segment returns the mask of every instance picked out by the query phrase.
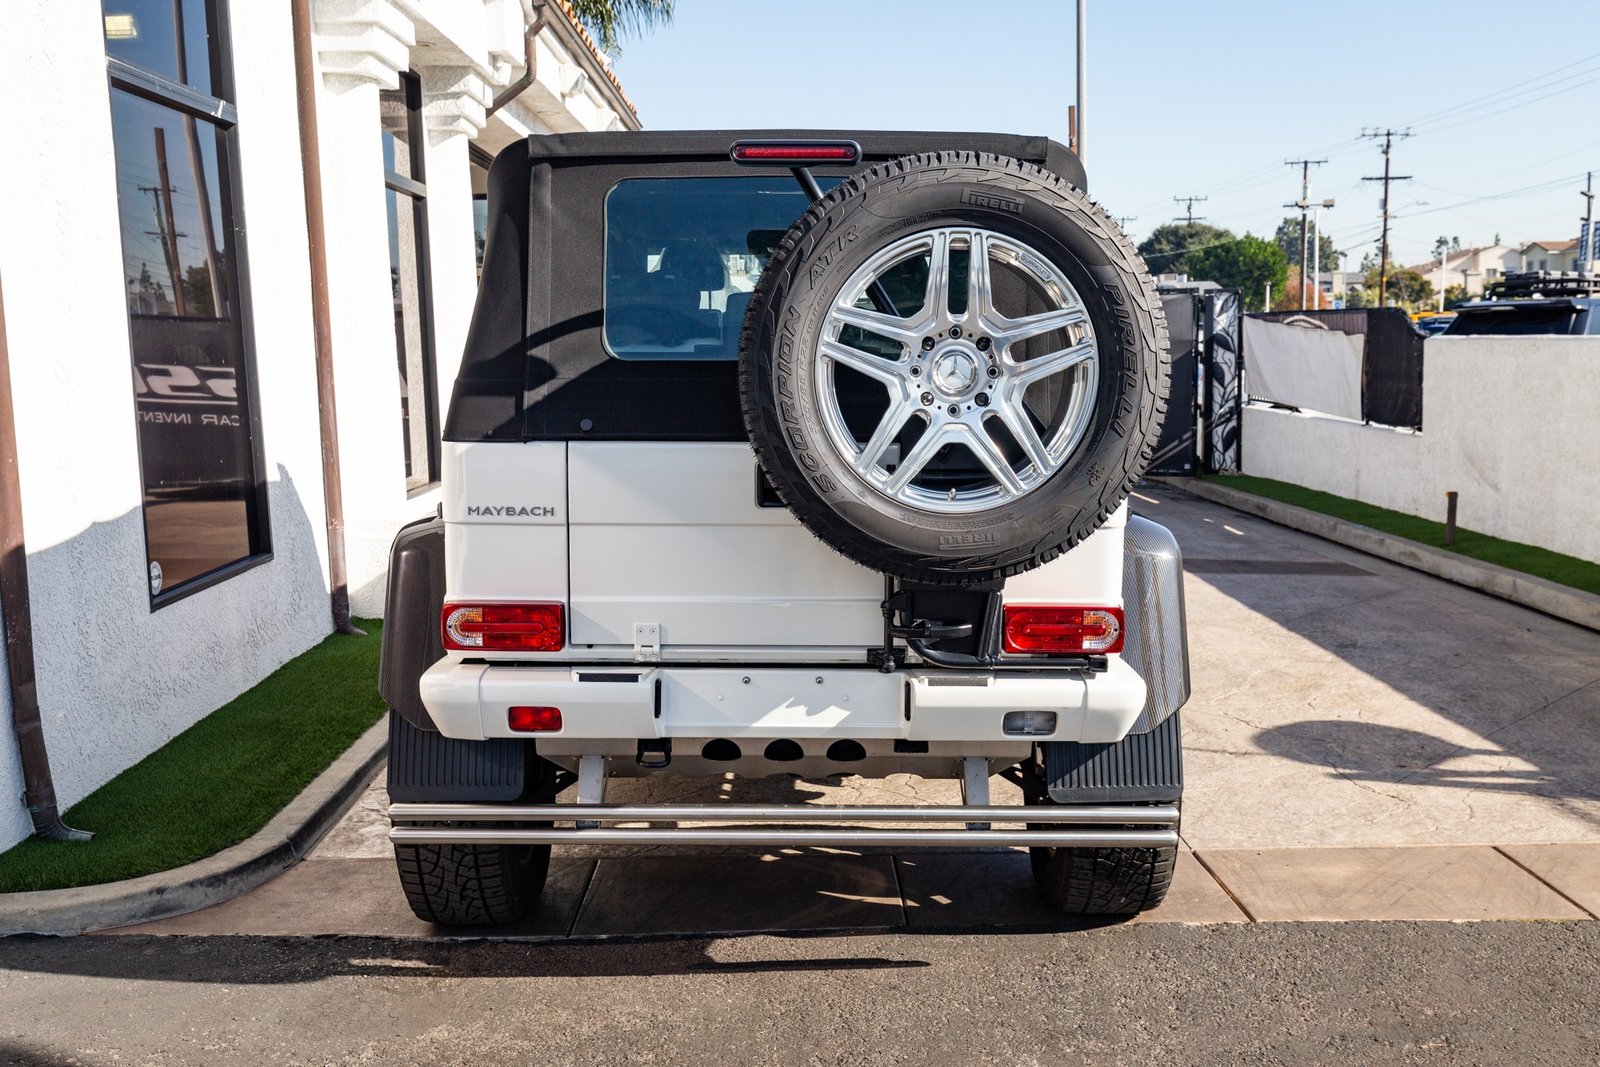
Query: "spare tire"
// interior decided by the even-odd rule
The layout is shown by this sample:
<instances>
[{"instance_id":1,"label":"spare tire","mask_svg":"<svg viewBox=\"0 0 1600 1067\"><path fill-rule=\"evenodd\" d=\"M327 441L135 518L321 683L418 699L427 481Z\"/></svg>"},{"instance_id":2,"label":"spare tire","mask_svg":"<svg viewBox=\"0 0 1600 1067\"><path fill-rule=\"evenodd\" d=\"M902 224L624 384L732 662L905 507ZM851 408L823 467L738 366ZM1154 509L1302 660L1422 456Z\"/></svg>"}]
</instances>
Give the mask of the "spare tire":
<instances>
[{"instance_id":1,"label":"spare tire","mask_svg":"<svg viewBox=\"0 0 1600 1067\"><path fill-rule=\"evenodd\" d=\"M903 578L941 584L989 582L1047 562L1094 531L1123 500L1148 466L1164 416L1170 360L1160 302L1140 257L1110 217L1070 183L1033 165L991 154L946 152L907 157L873 167L837 186L787 230L753 292L741 337L740 384L745 424L766 473L789 508L817 536L853 560Z\"/></svg>"}]
</instances>

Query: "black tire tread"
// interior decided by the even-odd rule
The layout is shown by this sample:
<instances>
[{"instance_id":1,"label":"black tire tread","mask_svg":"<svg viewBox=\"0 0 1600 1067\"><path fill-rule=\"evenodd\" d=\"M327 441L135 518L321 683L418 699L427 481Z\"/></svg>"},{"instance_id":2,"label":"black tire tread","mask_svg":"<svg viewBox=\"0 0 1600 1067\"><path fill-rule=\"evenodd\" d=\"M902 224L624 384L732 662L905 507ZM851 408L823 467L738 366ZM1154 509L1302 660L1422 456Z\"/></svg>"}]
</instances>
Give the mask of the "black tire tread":
<instances>
[{"instance_id":1,"label":"black tire tread","mask_svg":"<svg viewBox=\"0 0 1600 1067\"><path fill-rule=\"evenodd\" d=\"M1084 917L1130 915L1154 908L1162 902L1170 887L1176 863L1177 847L1159 848L1071 848L1037 847L1030 849L1034 877L1040 895L1049 905L1067 914Z\"/></svg>"},{"instance_id":2,"label":"black tire tread","mask_svg":"<svg viewBox=\"0 0 1600 1067\"><path fill-rule=\"evenodd\" d=\"M536 904L547 877L551 846L473 845L395 845L395 857L400 880L410 908L420 920L440 925L502 925L520 921Z\"/></svg>"},{"instance_id":3,"label":"black tire tread","mask_svg":"<svg viewBox=\"0 0 1600 1067\"><path fill-rule=\"evenodd\" d=\"M1063 554L1096 529L1121 505L1151 464L1165 417L1171 358L1162 303L1140 255L1109 213L1088 195L1059 176L1022 160L974 151L949 151L914 155L882 163L842 181L789 228L772 255L772 263L791 262L797 246L829 236L815 233L833 208L869 185L898 178L904 181L949 181L956 171L999 172L1036 194L1041 186L1057 195L1060 209L1116 253L1119 266L1138 283L1127 293L1135 305L1135 314L1123 308L1122 323L1138 331L1137 343L1153 355L1153 372L1144 375L1135 434L1143 443L1140 448L1126 450L1119 468L1103 479L1093 522L1082 524L1060 543L1033 545L1022 559L978 555L955 559L926 556L911 558L900 564L874 560L873 565L899 577L936 584L956 585L1005 578L1030 570ZM871 539L827 508L818 506L786 489L791 477L802 477L797 463L782 440L783 428L770 424L763 412L776 405L772 390L752 381L746 360L740 359L741 401L744 424L764 469L781 474L771 480L780 498L815 537L851 558L877 557ZM788 285L794 275L770 268L762 273L741 330L740 349L747 352L758 343L758 308L785 300L782 292L768 295L761 292Z\"/></svg>"}]
</instances>

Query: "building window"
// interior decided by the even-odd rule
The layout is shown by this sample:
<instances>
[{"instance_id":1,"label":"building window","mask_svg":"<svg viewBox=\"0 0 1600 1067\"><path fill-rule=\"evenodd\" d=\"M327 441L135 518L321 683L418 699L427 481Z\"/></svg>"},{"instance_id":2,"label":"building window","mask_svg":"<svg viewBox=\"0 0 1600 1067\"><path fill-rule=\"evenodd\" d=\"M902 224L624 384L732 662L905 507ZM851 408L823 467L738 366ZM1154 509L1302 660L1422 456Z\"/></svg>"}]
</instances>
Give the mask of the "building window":
<instances>
[{"instance_id":1,"label":"building window","mask_svg":"<svg viewBox=\"0 0 1600 1067\"><path fill-rule=\"evenodd\" d=\"M389 246L389 262L393 300L406 485L408 490L418 490L438 481L438 406L430 311L430 279L426 230L426 196L419 78L413 74L404 74L397 89L380 92Z\"/></svg>"},{"instance_id":2,"label":"building window","mask_svg":"<svg viewBox=\"0 0 1600 1067\"><path fill-rule=\"evenodd\" d=\"M236 179L237 142L224 3L217 0L103 0L125 291L130 333L150 596L155 608L269 558L270 534L243 290L242 211Z\"/></svg>"},{"instance_id":3,"label":"building window","mask_svg":"<svg viewBox=\"0 0 1600 1067\"><path fill-rule=\"evenodd\" d=\"M481 281L486 246L488 223L488 173L493 161L492 155L476 144L469 144L468 149L472 193L476 264L476 279Z\"/></svg>"}]
</instances>

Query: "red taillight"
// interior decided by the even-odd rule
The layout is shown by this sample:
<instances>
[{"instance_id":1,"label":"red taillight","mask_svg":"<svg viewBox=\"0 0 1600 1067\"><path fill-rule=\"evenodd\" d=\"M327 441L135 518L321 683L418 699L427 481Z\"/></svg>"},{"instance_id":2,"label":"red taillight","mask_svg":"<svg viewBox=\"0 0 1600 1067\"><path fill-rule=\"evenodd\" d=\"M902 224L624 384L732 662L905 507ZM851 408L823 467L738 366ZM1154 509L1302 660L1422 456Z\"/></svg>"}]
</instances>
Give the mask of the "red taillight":
<instances>
[{"instance_id":1,"label":"red taillight","mask_svg":"<svg viewBox=\"0 0 1600 1067\"><path fill-rule=\"evenodd\" d=\"M447 604L443 608L441 623L443 647L448 650L548 652L561 650L564 645L564 607L558 603L517 603Z\"/></svg>"},{"instance_id":2,"label":"red taillight","mask_svg":"<svg viewBox=\"0 0 1600 1067\"><path fill-rule=\"evenodd\" d=\"M1010 653L1113 653L1122 651L1124 641L1124 614L1121 608L1062 607L1051 606L1008 606L1004 608L1003 649Z\"/></svg>"},{"instance_id":3,"label":"red taillight","mask_svg":"<svg viewBox=\"0 0 1600 1067\"><path fill-rule=\"evenodd\" d=\"M730 149L730 157L737 163L782 166L801 166L816 163L855 164L860 158L860 146L854 141L803 142L799 141L742 141L734 143Z\"/></svg>"},{"instance_id":4,"label":"red taillight","mask_svg":"<svg viewBox=\"0 0 1600 1067\"><path fill-rule=\"evenodd\" d=\"M559 708L543 706L513 706L508 708L508 727L514 732L559 732L562 728L562 713Z\"/></svg>"}]
</instances>

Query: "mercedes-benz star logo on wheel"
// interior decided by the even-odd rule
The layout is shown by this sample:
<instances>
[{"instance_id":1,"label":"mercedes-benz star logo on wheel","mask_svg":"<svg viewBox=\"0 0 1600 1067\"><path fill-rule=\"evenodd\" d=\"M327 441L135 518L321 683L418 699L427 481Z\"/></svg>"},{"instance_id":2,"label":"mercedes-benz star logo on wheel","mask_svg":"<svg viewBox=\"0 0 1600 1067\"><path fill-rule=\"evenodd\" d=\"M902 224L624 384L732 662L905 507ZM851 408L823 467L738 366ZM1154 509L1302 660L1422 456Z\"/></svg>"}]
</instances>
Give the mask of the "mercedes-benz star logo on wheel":
<instances>
[{"instance_id":1,"label":"mercedes-benz star logo on wheel","mask_svg":"<svg viewBox=\"0 0 1600 1067\"><path fill-rule=\"evenodd\" d=\"M943 354L936 362L933 375L935 384L947 394L956 395L963 393L973 385L977 376L977 368L975 360L965 352L954 351Z\"/></svg>"}]
</instances>

